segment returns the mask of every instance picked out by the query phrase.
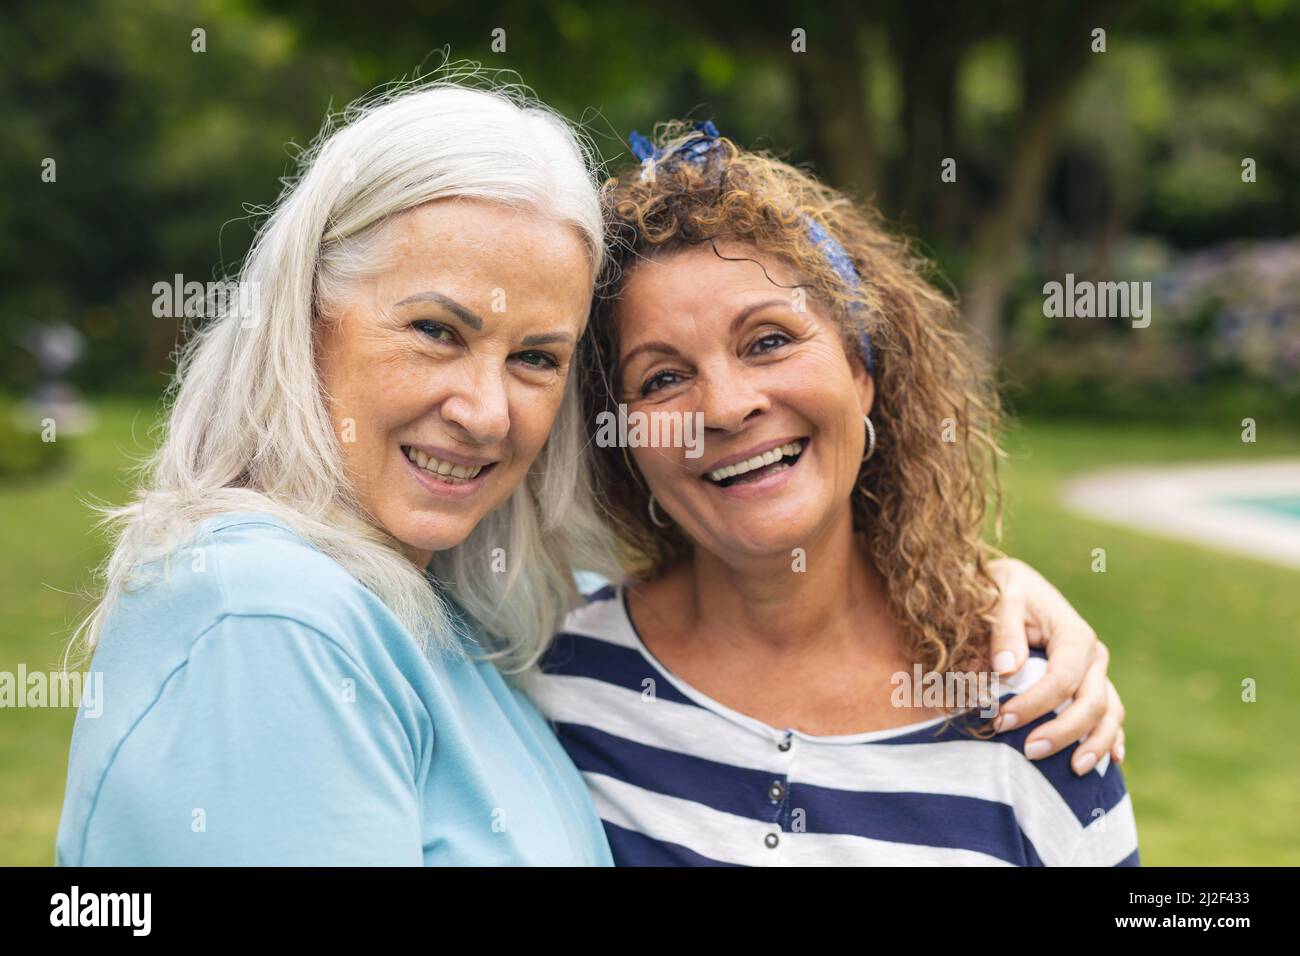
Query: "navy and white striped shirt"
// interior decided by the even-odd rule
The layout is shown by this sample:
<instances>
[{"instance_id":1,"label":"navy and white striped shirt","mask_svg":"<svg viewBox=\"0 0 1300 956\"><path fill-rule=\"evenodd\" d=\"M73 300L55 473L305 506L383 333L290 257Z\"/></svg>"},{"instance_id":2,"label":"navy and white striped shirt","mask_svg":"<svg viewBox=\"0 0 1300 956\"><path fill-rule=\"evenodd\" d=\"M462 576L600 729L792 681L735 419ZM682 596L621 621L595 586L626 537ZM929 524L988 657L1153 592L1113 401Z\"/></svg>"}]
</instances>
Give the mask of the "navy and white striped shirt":
<instances>
[{"instance_id":1,"label":"navy and white striped shirt","mask_svg":"<svg viewBox=\"0 0 1300 956\"><path fill-rule=\"evenodd\" d=\"M1139 865L1134 811L1119 769L1103 758L1094 770L1080 778L1069 768L1074 745L1044 760L1031 761L1022 754L1026 735L1049 716L986 741L960 730L984 722L972 711L941 730L943 718L877 732L835 736L816 736L772 727L722 706L677 679L652 656L632 627L622 591L607 586L571 615L527 687L587 782L619 865ZM1046 668L1040 653L1001 686L1004 698L1033 684Z\"/></svg>"}]
</instances>

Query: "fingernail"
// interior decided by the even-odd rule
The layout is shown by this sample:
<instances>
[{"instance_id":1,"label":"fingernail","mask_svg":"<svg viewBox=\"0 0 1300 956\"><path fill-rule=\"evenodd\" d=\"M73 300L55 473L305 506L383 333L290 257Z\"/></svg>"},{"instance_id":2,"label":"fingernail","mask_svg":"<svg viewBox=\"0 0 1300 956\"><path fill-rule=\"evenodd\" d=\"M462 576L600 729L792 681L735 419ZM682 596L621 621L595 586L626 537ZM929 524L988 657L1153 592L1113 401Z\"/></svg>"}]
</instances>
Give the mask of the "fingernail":
<instances>
[{"instance_id":1,"label":"fingernail","mask_svg":"<svg viewBox=\"0 0 1300 956\"><path fill-rule=\"evenodd\" d=\"M999 673L1011 669L1014 665L1015 661L1015 657L1013 653L1009 651L1002 651L996 655L993 661L993 670Z\"/></svg>"},{"instance_id":2,"label":"fingernail","mask_svg":"<svg viewBox=\"0 0 1300 956\"><path fill-rule=\"evenodd\" d=\"M1088 751L1075 763L1075 773L1080 776L1086 775L1093 767L1097 761L1096 755Z\"/></svg>"},{"instance_id":3,"label":"fingernail","mask_svg":"<svg viewBox=\"0 0 1300 956\"><path fill-rule=\"evenodd\" d=\"M1018 724L1019 716L1013 713L1009 713L1001 716L998 721L997 732L1003 732L1012 729Z\"/></svg>"},{"instance_id":4,"label":"fingernail","mask_svg":"<svg viewBox=\"0 0 1300 956\"><path fill-rule=\"evenodd\" d=\"M1025 752L1026 756L1031 759L1036 759L1040 757L1045 756L1051 747L1050 741L1045 739L1040 738L1031 742L1026 745Z\"/></svg>"}]
</instances>

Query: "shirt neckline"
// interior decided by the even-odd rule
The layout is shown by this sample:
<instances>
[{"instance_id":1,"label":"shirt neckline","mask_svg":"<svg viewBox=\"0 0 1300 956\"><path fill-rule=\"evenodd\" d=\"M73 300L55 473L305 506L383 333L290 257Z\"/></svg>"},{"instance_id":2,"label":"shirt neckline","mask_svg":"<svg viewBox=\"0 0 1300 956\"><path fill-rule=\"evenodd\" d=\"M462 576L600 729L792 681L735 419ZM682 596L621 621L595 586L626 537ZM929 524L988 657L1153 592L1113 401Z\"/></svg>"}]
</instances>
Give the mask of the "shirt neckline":
<instances>
[{"instance_id":1,"label":"shirt neckline","mask_svg":"<svg viewBox=\"0 0 1300 956\"><path fill-rule=\"evenodd\" d=\"M642 639L631 618L626 587L619 586L614 589L619 611L619 621L632 645L651 666L682 694L700 706L731 722L771 740L778 742L792 737L812 743L831 745L849 745L875 742L904 736L938 725L951 718L940 717L881 730L839 735L814 735L792 728L776 728L758 719L729 708L693 687L675 674L654 655Z\"/></svg>"}]
</instances>

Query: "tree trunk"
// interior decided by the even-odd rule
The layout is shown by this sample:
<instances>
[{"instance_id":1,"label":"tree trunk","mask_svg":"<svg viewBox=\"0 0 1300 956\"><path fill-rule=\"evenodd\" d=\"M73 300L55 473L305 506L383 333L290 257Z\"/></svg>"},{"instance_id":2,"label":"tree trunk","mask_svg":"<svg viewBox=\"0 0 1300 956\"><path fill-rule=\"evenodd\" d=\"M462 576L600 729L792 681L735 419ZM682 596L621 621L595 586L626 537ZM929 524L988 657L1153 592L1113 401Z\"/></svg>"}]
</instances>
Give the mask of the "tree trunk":
<instances>
[{"instance_id":1,"label":"tree trunk","mask_svg":"<svg viewBox=\"0 0 1300 956\"><path fill-rule=\"evenodd\" d=\"M981 344L993 354L1002 346L1005 300L1026 234L1038 216L1059 133L1068 118L1069 100L1095 54L1090 52L1088 24L1094 22L1101 10L1071 8L1062 19L1057 12L1032 8L1033 12L1023 23L1020 36L1025 104L1020 127L1009 155L1003 189L999 199L976 226L974 242L975 254L964 284L961 306L969 327Z\"/></svg>"},{"instance_id":2,"label":"tree trunk","mask_svg":"<svg viewBox=\"0 0 1300 956\"><path fill-rule=\"evenodd\" d=\"M809 119L812 133L811 151L816 160L820 177L835 187L858 196L869 196L876 189L879 175L879 159L873 135L865 65L858 31L854 24L846 24L842 32L834 37L832 49L797 55L795 74L800 107Z\"/></svg>"}]
</instances>

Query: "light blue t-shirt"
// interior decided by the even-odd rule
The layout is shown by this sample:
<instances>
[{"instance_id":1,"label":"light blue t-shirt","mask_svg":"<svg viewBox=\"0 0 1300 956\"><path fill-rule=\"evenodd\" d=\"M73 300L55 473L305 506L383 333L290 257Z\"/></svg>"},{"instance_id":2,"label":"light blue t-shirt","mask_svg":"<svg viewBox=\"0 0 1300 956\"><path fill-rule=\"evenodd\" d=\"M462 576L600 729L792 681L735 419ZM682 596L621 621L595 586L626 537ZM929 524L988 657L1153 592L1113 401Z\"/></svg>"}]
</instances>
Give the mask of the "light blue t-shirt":
<instances>
[{"instance_id":1,"label":"light blue t-shirt","mask_svg":"<svg viewBox=\"0 0 1300 956\"><path fill-rule=\"evenodd\" d=\"M520 690L510 686L490 663L423 652L391 612L349 573L272 516L234 512L204 523L196 539L168 562L167 577L123 596L110 616L90 668L103 674L102 713L78 712L55 856L59 865L611 865L609 848L583 781L551 730Z\"/></svg>"}]
</instances>

